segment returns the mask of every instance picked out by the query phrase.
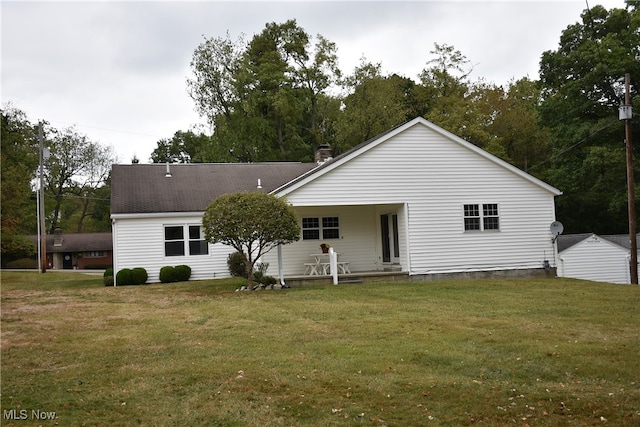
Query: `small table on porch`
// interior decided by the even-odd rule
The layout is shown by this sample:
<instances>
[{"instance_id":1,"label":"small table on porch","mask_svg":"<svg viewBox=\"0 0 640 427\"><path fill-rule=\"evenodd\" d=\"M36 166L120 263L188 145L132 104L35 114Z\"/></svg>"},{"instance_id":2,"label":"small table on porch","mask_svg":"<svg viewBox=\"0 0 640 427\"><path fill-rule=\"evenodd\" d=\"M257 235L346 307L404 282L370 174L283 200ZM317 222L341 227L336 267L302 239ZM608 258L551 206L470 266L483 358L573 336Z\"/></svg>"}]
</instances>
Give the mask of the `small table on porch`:
<instances>
[{"instance_id":1,"label":"small table on porch","mask_svg":"<svg viewBox=\"0 0 640 427\"><path fill-rule=\"evenodd\" d=\"M305 263L305 275L327 275L331 274L330 267L329 257L329 253L315 253L310 255L314 261L310 263ZM338 261L337 266L338 273L346 274L350 272L348 265L350 263L346 262ZM337 259L339 259L340 253L335 252Z\"/></svg>"}]
</instances>

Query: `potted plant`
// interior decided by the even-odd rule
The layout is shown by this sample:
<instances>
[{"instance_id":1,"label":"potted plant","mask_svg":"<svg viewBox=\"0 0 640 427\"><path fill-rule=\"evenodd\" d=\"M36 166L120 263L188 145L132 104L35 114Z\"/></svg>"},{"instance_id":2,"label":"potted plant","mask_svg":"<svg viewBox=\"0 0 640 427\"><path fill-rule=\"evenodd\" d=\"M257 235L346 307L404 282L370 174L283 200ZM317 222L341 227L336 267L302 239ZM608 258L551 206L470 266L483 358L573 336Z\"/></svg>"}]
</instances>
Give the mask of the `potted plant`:
<instances>
[{"instance_id":1,"label":"potted plant","mask_svg":"<svg viewBox=\"0 0 640 427\"><path fill-rule=\"evenodd\" d=\"M328 253L330 246L329 244L323 243L320 246L322 253Z\"/></svg>"}]
</instances>

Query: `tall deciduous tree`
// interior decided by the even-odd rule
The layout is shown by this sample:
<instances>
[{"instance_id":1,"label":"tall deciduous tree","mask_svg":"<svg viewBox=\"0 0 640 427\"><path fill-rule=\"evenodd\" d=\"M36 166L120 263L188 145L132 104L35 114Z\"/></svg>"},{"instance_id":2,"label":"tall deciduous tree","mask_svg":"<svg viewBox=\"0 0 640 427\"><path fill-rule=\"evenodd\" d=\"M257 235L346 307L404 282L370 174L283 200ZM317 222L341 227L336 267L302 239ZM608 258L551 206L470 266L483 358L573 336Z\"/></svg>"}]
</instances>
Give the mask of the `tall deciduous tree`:
<instances>
[{"instance_id":1,"label":"tall deciduous tree","mask_svg":"<svg viewBox=\"0 0 640 427\"><path fill-rule=\"evenodd\" d=\"M212 143L211 137L201 133L197 134L192 131L177 131L171 139L162 139L157 142L157 148L152 151L151 158L152 162L157 163L171 162L172 163L194 163L210 161L215 161L216 159L208 159L208 154L211 150L210 146Z\"/></svg>"},{"instance_id":2,"label":"tall deciduous tree","mask_svg":"<svg viewBox=\"0 0 640 427\"><path fill-rule=\"evenodd\" d=\"M1 233L2 263L8 260L31 255L35 249L32 243L23 236L32 228L25 224L25 218L33 217L28 211L32 207L29 200L32 193L31 182L35 175L38 164L38 149L37 132L34 125L29 122L25 114L21 111L9 106L1 110L1 146L0 156L1 178Z\"/></svg>"},{"instance_id":3,"label":"tall deciduous tree","mask_svg":"<svg viewBox=\"0 0 640 427\"><path fill-rule=\"evenodd\" d=\"M626 179L624 153L624 126L618 119L619 94L615 92L619 85L618 80L629 72L632 78L632 99L637 112L640 107L638 88L640 81L640 9L613 9L609 11L599 5L583 12L581 20L563 31L558 49L543 53L540 65L540 71L543 100L541 107L541 121L551 129L551 145L553 160L547 174L547 180L565 192L557 204L557 217L565 223L565 229L570 232L620 233L626 232L627 220L626 206L621 201L626 193ZM640 134L638 115L632 120L633 134ZM635 150L636 160L640 150Z\"/></svg>"},{"instance_id":4,"label":"tall deciduous tree","mask_svg":"<svg viewBox=\"0 0 640 427\"><path fill-rule=\"evenodd\" d=\"M191 63L194 78L188 81L190 93L200 113L208 118L214 130L211 143L205 153L207 161L238 161L247 162L273 160L310 160L316 145L325 138L328 127L326 122L331 98L327 92L339 76L335 45L321 36L313 47L309 36L293 19L282 24L270 23L246 44L243 39L233 42L230 37L205 40L196 50Z\"/></svg>"},{"instance_id":5,"label":"tall deciduous tree","mask_svg":"<svg viewBox=\"0 0 640 427\"><path fill-rule=\"evenodd\" d=\"M422 84L431 96L433 101L425 117L428 120L480 147L485 148L492 139L487 127L491 117L483 114L480 100L484 94L485 88L480 84L474 85L470 82L469 77L473 70L468 59L459 51L449 45L435 43L435 49L429 53L435 57L427 62L428 67L423 70L420 76Z\"/></svg>"},{"instance_id":6,"label":"tall deciduous tree","mask_svg":"<svg viewBox=\"0 0 640 427\"><path fill-rule=\"evenodd\" d=\"M246 43L242 35L235 41L231 40L228 31L225 38L220 37L206 39L195 49L190 66L194 77L187 79L187 86L191 97L196 104L196 108L200 115L207 118L210 125L215 125L219 118L224 117L228 119L238 106L237 104L240 100L237 81L241 66L241 57L246 48Z\"/></svg>"},{"instance_id":7,"label":"tall deciduous tree","mask_svg":"<svg viewBox=\"0 0 640 427\"><path fill-rule=\"evenodd\" d=\"M337 130L337 151L343 151L363 142L375 136L424 113L428 104L426 93L410 79L394 74L387 76L383 75L380 63L370 63L363 57L359 65L355 68L353 73L345 78L342 86L350 93L344 98L342 113L338 119Z\"/></svg>"},{"instance_id":8,"label":"tall deciduous tree","mask_svg":"<svg viewBox=\"0 0 640 427\"><path fill-rule=\"evenodd\" d=\"M48 214L50 234L60 225L60 219L64 217L61 211L66 198L73 198L82 201L81 208L83 212L79 217L76 232L82 232L82 224L88 213L88 205L92 203L97 190L104 185L109 175L111 166L115 161L115 155L112 146L103 146L96 142L89 140L87 136L81 134L73 128L68 128L61 131L54 130L48 138L47 142L51 151L51 155L45 164L45 177L47 193L53 200L52 212ZM71 216L73 212L67 212L67 217Z\"/></svg>"},{"instance_id":9,"label":"tall deciduous tree","mask_svg":"<svg viewBox=\"0 0 640 427\"><path fill-rule=\"evenodd\" d=\"M492 118L486 130L495 138L495 142L500 147L498 152L494 152L495 144L492 142L485 148L525 171L529 171L530 167L541 165L547 160L549 153L549 138L548 131L539 120L540 90L536 82L526 78L524 78L509 84L507 91L500 88L489 89L491 106L483 113ZM538 167L530 172L539 175L545 168Z\"/></svg>"},{"instance_id":10,"label":"tall deciduous tree","mask_svg":"<svg viewBox=\"0 0 640 427\"><path fill-rule=\"evenodd\" d=\"M293 209L285 200L272 195L258 192L245 192L222 195L215 200L206 208L202 221L206 239L212 243L223 243L243 254L249 281L248 289L252 289L253 272L255 263L261 256L277 246L294 242L300 238L300 230L296 213Z\"/></svg>"}]
</instances>

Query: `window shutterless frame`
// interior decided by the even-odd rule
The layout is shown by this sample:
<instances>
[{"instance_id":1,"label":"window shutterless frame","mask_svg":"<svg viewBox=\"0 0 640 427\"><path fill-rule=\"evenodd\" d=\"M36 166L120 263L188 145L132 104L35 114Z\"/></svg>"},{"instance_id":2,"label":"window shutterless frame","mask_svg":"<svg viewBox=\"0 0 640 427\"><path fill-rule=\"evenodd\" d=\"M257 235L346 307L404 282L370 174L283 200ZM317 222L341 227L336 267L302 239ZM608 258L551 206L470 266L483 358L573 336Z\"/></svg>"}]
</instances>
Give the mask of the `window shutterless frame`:
<instances>
[{"instance_id":1,"label":"window shutterless frame","mask_svg":"<svg viewBox=\"0 0 640 427\"><path fill-rule=\"evenodd\" d=\"M486 204L463 204L463 224L465 232L482 231L500 231L499 208L498 203L488 203Z\"/></svg>"},{"instance_id":2,"label":"window shutterless frame","mask_svg":"<svg viewBox=\"0 0 640 427\"><path fill-rule=\"evenodd\" d=\"M339 217L304 217L302 220L302 236L303 240L339 239L340 235L339 226Z\"/></svg>"}]
</instances>

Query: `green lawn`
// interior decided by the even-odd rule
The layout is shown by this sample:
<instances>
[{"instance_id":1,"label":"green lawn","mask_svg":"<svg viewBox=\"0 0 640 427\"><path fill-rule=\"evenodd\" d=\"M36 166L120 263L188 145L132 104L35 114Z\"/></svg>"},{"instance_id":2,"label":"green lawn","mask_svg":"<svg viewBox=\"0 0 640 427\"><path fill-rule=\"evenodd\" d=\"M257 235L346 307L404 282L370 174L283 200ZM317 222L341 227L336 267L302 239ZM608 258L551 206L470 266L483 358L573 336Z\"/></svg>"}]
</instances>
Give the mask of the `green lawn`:
<instances>
[{"instance_id":1,"label":"green lawn","mask_svg":"<svg viewBox=\"0 0 640 427\"><path fill-rule=\"evenodd\" d=\"M119 426L139 425L160 426L419 426L504 425L527 426L640 425L640 287L596 283L562 279L457 281L301 287L279 291L236 292L238 280L221 280L125 287L102 287L101 277L60 273L22 273L2 271L2 425Z\"/></svg>"}]
</instances>

